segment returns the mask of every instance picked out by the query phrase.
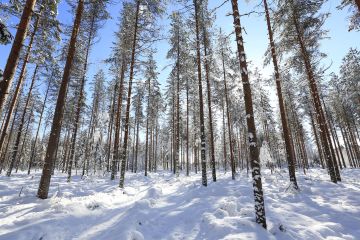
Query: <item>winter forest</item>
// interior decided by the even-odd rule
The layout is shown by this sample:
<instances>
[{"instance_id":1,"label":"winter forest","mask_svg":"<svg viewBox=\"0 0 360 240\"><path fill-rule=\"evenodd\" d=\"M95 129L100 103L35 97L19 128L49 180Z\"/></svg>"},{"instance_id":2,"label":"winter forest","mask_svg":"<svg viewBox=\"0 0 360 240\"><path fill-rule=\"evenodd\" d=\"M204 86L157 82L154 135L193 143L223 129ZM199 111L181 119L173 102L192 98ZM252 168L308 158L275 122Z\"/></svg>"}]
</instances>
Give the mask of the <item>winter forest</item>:
<instances>
[{"instance_id":1,"label":"winter forest","mask_svg":"<svg viewBox=\"0 0 360 240\"><path fill-rule=\"evenodd\" d=\"M193 239L360 239L360 0L63 0L0 0L0 239L54 240L59 239L122 239L126 240Z\"/></svg>"}]
</instances>

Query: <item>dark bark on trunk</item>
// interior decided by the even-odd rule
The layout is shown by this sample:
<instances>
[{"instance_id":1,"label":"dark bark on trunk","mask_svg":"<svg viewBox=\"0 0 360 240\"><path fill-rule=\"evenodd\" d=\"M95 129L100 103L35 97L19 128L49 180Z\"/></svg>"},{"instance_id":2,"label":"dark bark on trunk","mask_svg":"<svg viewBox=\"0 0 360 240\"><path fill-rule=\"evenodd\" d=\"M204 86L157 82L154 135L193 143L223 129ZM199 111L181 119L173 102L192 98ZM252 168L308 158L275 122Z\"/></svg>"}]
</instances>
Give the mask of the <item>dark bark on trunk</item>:
<instances>
[{"instance_id":1,"label":"dark bark on trunk","mask_svg":"<svg viewBox=\"0 0 360 240\"><path fill-rule=\"evenodd\" d=\"M80 90L76 108L75 118L74 121L73 132L71 142L69 161L68 168L68 173L67 182L71 182L71 176L72 166L75 155L76 142L80 119L81 109L83 103L84 95L84 89L85 85L86 75L88 64L88 59L90 51L91 43L94 34L95 14L93 13L91 20L88 39L87 40L86 52L85 57L83 71L80 86ZM88 159L84 159L84 161L86 160ZM94 126L89 126L92 127Z\"/></svg>"},{"instance_id":2,"label":"dark bark on trunk","mask_svg":"<svg viewBox=\"0 0 360 240\"><path fill-rule=\"evenodd\" d=\"M209 121L210 143L210 156L212 171L212 177L214 182L216 182L216 165L215 154L214 137L213 129L212 108L211 91L210 78L210 74L209 63L208 59L210 55L208 55L208 48L209 46L206 27L205 28L204 18L203 20L202 26L203 34L204 55L205 73L206 82L207 90L208 112ZM204 11L202 8L202 16Z\"/></svg>"},{"instance_id":3,"label":"dark bark on trunk","mask_svg":"<svg viewBox=\"0 0 360 240\"><path fill-rule=\"evenodd\" d=\"M129 130L130 115L131 99L132 86L134 74L135 57L138 28L139 17L140 5L140 0L137 0L136 5L136 12L134 33L132 51L131 60L130 71L130 75L128 88L127 103L125 121L125 126L124 139L121 158L120 167L120 177L119 186L120 188L124 188L125 175L125 167L127 155L128 140Z\"/></svg>"},{"instance_id":4,"label":"dark bark on trunk","mask_svg":"<svg viewBox=\"0 0 360 240\"><path fill-rule=\"evenodd\" d=\"M37 196L42 199L46 199L48 195L51 177L51 173L56 156L56 151L60 135L61 129L62 120L64 111L64 105L66 100L66 96L68 84L70 77L71 69L76 48L76 43L82 15L84 7L84 3L83 0L79 0L74 24L67 57L62 80L57 101L51 130L44 164L41 178L38 191Z\"/></svg>"},{"instance_id":5,"label":"dark bark on trunk","mask_svg":"<svg viewBox=\"0 0 360 240\"><path fill-rule=\"evenodd\" d=\"M5 68L3 74L3 79L0 83L0 115L2 111L9 92L8 92L13 80L20 56L21 48L22 50L23 45L31 19L32 14L36 1L37 0L27 0L24 7L21 18L19 23L12 47L9 54ZM35 24L35 25L37 29L37 24ZM29 47L31 49L30 44Z\"/></svg>"},{"instance_id":6,"label":"dark bark on trunk","mask_svg":"<svg viewBox=\"0 0 360 240\"><path fill-rule=\"evenodd\" d=\"M248 137L249 148L250 154L250 162L252 170L253 186L254 193L255 207L256 222L266 229L267 225L266 222L264 201L262 185L260 169L260 162L257 144L256 128L255 126L251 88L249 80L243 39L237 0L231 0L232 6L237 47L240 64L241 78L242 78L246 117L247 127L249 136Z\"/></svg>"},{"instance_id":7,"label":"dark bark on trunk","mask_svg":"<svg viewBox=\"0 0 360 240\"><path fill-rule=\"evenodd\" d=\"M26 140L29 132L29 129L32 117L33 117L33 110L35 106L34 102L30 110L30 112L28 118L28 119L25 130L25 134L22 141L20 153L18 159L15 159L16 165L16 173L18 172L18 168L20 164L24 165L20 162L22 161L23 154L25 147ZM31 129L30 130L31 132Z\"/></svg>"},{"instance_id":8,"label":"dark bark on trunk","mask_svg":"<svg viewBox=\"0 0 360 240\"><path fill-rule=\"evenodd\" d=\"M313 71L308 53L303 39L303 35L300 29L300 26L294 9L293 16L293 22L296 30L298 42L299 43L307 74L311 92L312 100L314 106L316 118L320 128L320 137L324 151L328 169L330 177L332 182L336 183L340 177L336 173L334 160L331 155L331 151L330 146L328 142L326 134L327 130L326 122L320 100L317 85L315 80Z\"/></svg>"},{"instance_id":9,"label":"dark bark on trunk","mask_svg":"<svg viewBox=\"0 0 360 240\"><path fill-rule=\"evenodd\" d=\"M277 57L276 51L271 24L267 0L264 0L264 5L266 16L267 26L270 43L271 52L272 56L272 60L274 67L276 86L279 106L283 133L284 141L285 141L286 159L288 163L288 168L290 180L292 184L294 189L298 189L298 186L296 178L295 167L295 159L292 157L294 156L293 149L291 146L291 142L288 127L288 121L286 115L286 111L284 103L282 89L280 76Z\"/></svg>"},{"instance_id":10,"label":"dark bark on trunk","mask_svg":"<svg viewBox=\"0 0 360 240\"><path fill-rule=\"evenodd\" d=\"M115 105L117 90L117 84L115 84L114 90L114 94L112 99L112 103L110 116L108 136L108 142L107 140L108 146L107 155L106 159L107 163L107 172L111 171L110 170L110 160L111 152L112 140L113 124L115 112Z\"/></svg>"},{"instance_id":11,"label":"dark bark on trunk","mask_svg":"<svg viewBox=\"0 0 360 240\"><path fill-rule=\"evenodd\" d=\"M26 115L28 106L29 106L31 97L32 96L32 92L36 78L36 76L38 69L38 67L40 66L36 65L32 78L31 84L29 88L29 90L24 108L20 122L18 129L17 135L13 148L10 162L10 166L7 173L7 176L10 176L12 171L12 169L15 163L19 147L20 143Z\"/></svg>"},{"instance_id":12,"label":"dark bark on trunk","mask_svg":"<svg viewBox=\"0 0 360 240\"><path fill-rule=\"evenodd\" d=\"M137 122L136 131L136 136L135 151L135 156L134 171L136 174L137 170L138 154L139 138L139 133L140 121Z\"/></svg>"},{"instance_id":13,"label":"dark bark on trunk","mask_svg":"<svg viewBox=\"0 0 360 240\"><path fill-rule=\"evenodd\" d=\"M126 68L126 63L124 57L122 61L121 74L120 79L118 96L117 101L117 108L115 120L115 130L114 143L114 147L113 151L114 151L112 163L111 180L114 180L115 178L116 173L120 156L119 149L121 136L120 135L120 130L121 126L120 124L121 120L122 104L123 93L124 87L124 80Z\"/></svg>"},{"instance_id":14,"label":"dark bark on trunk","mask_svg":"<svg viewBox=\"0 0 360 240\"><path fill-rule=\"evenodd\" d=\"M25 76L26 69L31 53L31 51L34 39L39 25L40 19L40 17L37 17L32 34L31 34L29 43L26 52L24 59L23 65L22 66L17 84L13 95L8 109L7 110L6 118L5 119L3 123L2 130L0 138L0 152L1 152L7 132L11 117L13 113L13 110L17 102L18 98L18 96L22 88ZM6 96L5 95L5 99L1 100L1 96L0 96L0 115L2 110L2 105L5 103L1 103L1 101L5 101L6 100ZM2 91L0 87L0 95ZM0 84L0 85L4 82L3 80Z\"/></svg>"},{"instance_id":15,"label":"dark bark on trunk","mask_svg":"<svg viewBox=\"0 0 360 240\"><path fill-rule=\"evenodd\" d=\"M147 111L146 128L146 135L145 152L145 166L144 168L145 172L145 176L147 176L149 161L148 162L149 156L149 129L150 113L151 95L151 82L149 78L148 81L148 94Z\"/></svg>"},{"instance_id":16,"label":"dark bark on trunk","mask_svg":"<svg viewBox=\"0 0 360 240\"><path fill-rule=\"evenodd\" d=\"M186 176L189 176L190 167L189 150L189 81L187 77L186 80Z\"/></svg>"},{"instance_id":17,"label":"dark bark on trunk","mask_svg":"<svg viewBox=\"0 0 360 240\"><path fill-rule=\"evenodd\" d=\"M200 46L199 19L199 5L198 0L194 0L195 11L196 33L196 43L197 61L198 83L199 99L200 125L200 129L201 151L201 156L202 178L202 184L203 186L207 186L207 179L206 154L205 129L204 111L202 83L201 62Z\"/></svg>"}]
</instances>

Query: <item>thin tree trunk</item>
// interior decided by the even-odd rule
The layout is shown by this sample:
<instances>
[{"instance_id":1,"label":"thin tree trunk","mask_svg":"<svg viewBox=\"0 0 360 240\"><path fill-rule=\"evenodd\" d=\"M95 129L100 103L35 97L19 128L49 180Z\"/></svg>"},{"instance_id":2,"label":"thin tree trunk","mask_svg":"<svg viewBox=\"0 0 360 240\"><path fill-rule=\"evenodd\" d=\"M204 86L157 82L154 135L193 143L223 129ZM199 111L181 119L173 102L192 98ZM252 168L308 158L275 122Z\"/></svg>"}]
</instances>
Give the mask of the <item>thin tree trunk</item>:
<instances>
[{"instance_id":1,"label":"thin tree trunk","mask_svg":"<svg viewBox=\"0 0 360 240\"><path fill-rule=\"evenodd\" d=\"M50 79L48 84L44 99L42 106L42 108L40 114L38 125L36 132L36 133L30 157L28 169L28 176L30 173L31 169L34 159L36 150L36 146L41 125L42 121L43 115L45 108L47 100L50 87L51 83L51 79ZM51 77L52 79L52 76Z\"/></svg>"},{"instance_id":2,"label":"thin tree trunk","mask_svg":"<svg viewBox=\"0 0 360 240\"><path fill-rule=\"evenodd\" d=\"M23 152L25 148L26 139L29 132L29 128L33 114L33 110L35 106L35 103L33 103L29 113L28 119L25 130L25 134L22 141L20 153L18 159L15 158L16 168L16 174L18 171L18 167L20 163L21 165L21 161L23 154ZM11 175L11 172L10 173Z\"/></svg>"},{"instance_id":3,"label":"thin tree trunk","mask_svg":"<svg viewBox=\"0 0 360 240\"><path fill-rule=\"evenodd\" d=\"M136 9L135 24L133 42L131 60L130 71L130 75L128 89L127 103L125 121L125 126L124 139L121 158L120 175L119 187L124 189L125 173L125 169L128 141L129 129L130 115L131 99L132 85L134 74L135 57L136 47L138 28L139 17L140 7L140 0L137 0L136 5Z\"/></svg>"},{"instance_id":4,"label":"thin tree trunk","mask_svg":"<svg viewBox=\"0 0 360 240\"><path fill-rule=\"evenodd\" d=\"M123 93L124 85L124 80L126 68L126 63L124 57L122 61L121 74L120 79L118 96L117 101L117 110L115 120L115 127L114 146L114 150L113 148L114 153L112 163L111 181L115 179L115 177L120 156L119 152L120 140L120 131L121 127L120 124L121 120L122 104Z\"/></svg>"},{"instance_id":5,"label":"thin tree trunk","mask_svg":"<svg viewBox=\"0 0 360 240\"><path fill-rule=\"evenodd\" d=\"M225 64L224 49L221 49L222 63L223 72L225 97L226 105L227 125L228 129L228 133L230 152L230 160L232 176L232 179L235 180L235 175L236 171L235 166L234 153L232 139L232 135L231 137L232 130L230 112L230 104L227 86L226 71Z\"/></svg>"},{"instance_id":6,"label":"thin tree trunk","mask_svg":"<svg viewBox=\"0 0 360 240\"><path fill-rule=\"evenodd\" d=\"M107 172L111 171L110 170L110 162L111 150L112 140L113 124L115 112L115 105L117 89L117 84L115 84L114 91L113 100L112 98L111 114L109 123L108 142L107 140L108 144L107 158L106 156L107 162Z\"/></svg>"},{"instance_id":7,"label":"thin tree trunk","mask_svg":"<svg viewBox=\"0 0 360 240\"><path fill-rule=\"evenodd\" d=\"M186 176L189 176L190 167L189 152L189 81L187 77L186 80Z\"/></svg>"},{"instance_id":8,"label":"thin tree trunk","mask_svg":"<svg viewBox=\"0 0 360 240\"><path fill-rule=\"evenodd\" d=\"M20 122L17 133L17 136L13 147L12 154L10 162L10 166L7 173L7 176L10 176L14 165L16 160L17 155L19 146L20 145L21 137L25 121L26 113L27 113L27 109L30 103L31 95L32 97L32 92L36 78L36 76L38 69L39 66L37 64L36 66L33 73L32 80L30 85L29 90L24 108Z\"/></svg>"},{"instance_id":9,"label":"thin tree trunk","mask_svg":"<svg viewBox=\"0 0 360 240\"><path fill-rule=\"evenodd\" d=\"M149 157L149 153L148 155L149 149L149 129L150 113L151 95L151 81L152 80L148 79L148 94L147 111L146 128L146 135L145 152L145 176L147 176L148 169L148 165L149 161L148 162Z\"/></svg>"}]
</instances>

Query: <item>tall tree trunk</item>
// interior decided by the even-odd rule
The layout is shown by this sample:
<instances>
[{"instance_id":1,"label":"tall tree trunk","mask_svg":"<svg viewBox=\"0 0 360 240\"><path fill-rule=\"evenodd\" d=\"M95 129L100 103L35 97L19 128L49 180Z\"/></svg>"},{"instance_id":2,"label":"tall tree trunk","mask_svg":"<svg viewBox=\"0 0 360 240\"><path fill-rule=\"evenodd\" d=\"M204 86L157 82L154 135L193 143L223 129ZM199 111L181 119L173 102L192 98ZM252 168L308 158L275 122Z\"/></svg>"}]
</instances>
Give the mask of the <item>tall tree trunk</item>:
<instances>
[{"instance_id":1,"label":"tall tree trunk","mask_svg":"<svg viewBox=\"0 0 360 240\"><path fill-rule=\"evenodd\" d=\"M123 57L122 62L120 77L119 89L117 101L117 108L115 120L115 130L114 143L114 147L113 151L114 151L112 163L111 180L115 180L115 177L120 156L119 150L120 142L120 131L121 127L120 123L121 121L122 103L124 84L124 80L126 68L126 61Z\"/></svg>"},{"instance_id":2,"label":"tall tree trunk","mask_svg":"<svg viewBox=\"0 0 360 240\"><path fill-rule=\"evenodd\" d=\"M140 7L140 0L137 0L136 5L136 13L135 20L134 33L132 51L131 60L130 71L130 75L128 89L127 103L125 121L125 126L124 139L121 158L120 175L119 187L124 189L125 173L125 167L127 155L128 138L129 132L130 113L131 101L132 84L133 82L134 72L135 58L136 46L138 30L139 15Z\"/></svg>"},{"instance_id":3,"label":"tall tree trunk","mask_svg":"<svg viewBox=\"0 0 360 240\"><path fill-rule=\"evenodd\" d=\"M176 164L175 170L177 178L179 176L180 168L179 161L180 141L180 34L179 29L178 27L177 40L177 59L176 63L177 71L176 96L176 122L175 131L176 137L175 135L176 140L175 149L175 166Z\"/></svg>"},{"instance_id":4,"label":"tall tree trunk","mask_svg":"<svg viewBox=\"0 0 360 240\"><path fill-rule=\"evenodd\" d=\"M61 84L54 114L52 126L49 139L41 178L38 190L37 196L42 199L46 199L48 195L51 177L51 173L56 155L56 150L59 140L64 109L64 105L66 100L66 95L67 91L68 83L70 79L70 75L76 48L77 37L81 21L81 19L84 7L84 0L79 0L74 24L71 37L70 42L68 53L65 66Z\"/></svg>"},{"instance_id":5,"label":"tall tree trunk","mask_svg":"<svg viewBox=\"0 0 360 240\"><path fill-rule=\"evenodd\" d=\"M201 152L201 157L202 179L202 184L203 186L207 186L207 178L206 155L206 151L205 130L204 109L203 98L202 81L201 64L200 43L200 36L199 29L200 25L199 16L199 5L198 0L194 0L195 11L196 33L196 44L197 60L198 82L199 99L200 121L200 130Z\"/></svg>"},{"instance_id":6,"label":"tall tree trunk","mask_svg":"<svg viewBox=\"0 0 360 240\"><path fill-rule=\"evenodd\" d=\"M137 170L138 154L139 138L139 133L140 121L137 121L136 128L136 136L135 151L135 161L134 171L136 174Z\"/></svg>"},{"instance_id":7,"label":"tall tree trunk","mask_svg":"<svg viewBox=\"0 0 360 240\"><path fill-rule=\"evenodd\" d=\"M110 117L109 125L108 129L108 142L107 140L108 145L107 156L106 155L107 165L107 172L111 171L110 170L110 162L111 150L112 140L113 124L115 112L115 105L117 89L118 84L115 84L114 90L114 94L112 98L111 110Z\"/></svg>"},{"instance_id":8,"label":"tall tree trunk","mask_svg":"<svg viewBox=\"0 0 360 240\"><path fill-rule=\"evenodd\" d=\"M326 134L327 129L326 122L320 100L318 90L313 71L308 53L303 39L303 35L300 29L300 26L294 9L293 11L293 22L296 30L298 43L299 43L307 74L311 92L312 100L314 106L316 118L320 128L320 137L324 151L328 169L331 181L335 183L339 180L340 176L337 176L335 169L334 159L332 158L331 153L330 147L327 139Z\"/></svg>"},{"instance_id":9,"label":"tall tree trunk","mask_svg":"<svg viewBox=\"0 0 360 240\"><path fill-rule=\"evenodd\" d=\"M253 186L254 193L255 207L256 222L262 226L263 228L267 228L266 222L264 201L262 185L260 169L260 162L257 144L256 130L254 118L252 97L247 68L247 64L246 59L243 39L237 0L231 0L233 13L234 23L238 53L240 64L241 76L243 85L243 89L245 106L247 127L249 136L248 140L250 153L250 162L252 170Z\"/></svg>"},{"instance_id":10,"label":"tall tree trunk","mask_svg":"<svg viewBox=\"0 0 360 240\"><path fill-rule=\"evenodd\" d=\"M212 109L211 90L210 79L210 75L209 62L208 60L210 56L208 53L209 44L209 40L207 34L207 30L205 25L204 12L204 7L203 5L201 10L202 16L202 26L203 36L204 54L205 76L206 80L207 92L208 110L209 124L210 140L209 138L210 146L210 156L212 171L212 177L214 182L216 182L216 165L215 154L214 137L213 128Z\"/></svg>"},{"instance_id":11,"label":"tall tree trunk","mask_svg":"<svg viewBox=\"0 0 360 240\"><path fill-rule=\"evenodd\" d=\"M267 0L263 0L264 4L268 33L270 42L270 46L275 75L276 86L278 98L282 127L284 139L285 143L286 157L288 164L289 177L294 189L298 189L298 186L296 178L295 169L295 161L293 157L294 155L293 150L295 150L291 147L290 136L288 128L288 121L286 117L286 111L284 103L282 89L280 76L277 57L276 51L271 24Z\"/></svg>"},{"instance_id":12,"label":"tall tree trunk","mask_svg":"<svg viewBox=\"0 0 360 240\"><path fill-rule=\"evenodd\" d=\"M145 166L144 168L145 172L145 176L147 176L149 161L149 129L150 113L151 95L151 82L149 78L148 81L148 94L147 111L146 128L146 132L145 154Z\"/></svg>"},{"instance_id":13,"label":"tall tree trunk","mask_svg":"<svg viewBox=\"0 0 360 240\"><path fill-rule=\"evenodd\" d=\"M80 90L77 103L73 128L73 133L71 141L70 154L69 158L67 182L71 182L71 177L72 165L75 154L76 142L80 119L81 109L83 103L84 95L84 91L86 76L88 64L88 59L90 51L91 46L91 42L93 38L94 34L95 16L94 12L91 18L89 33L87 41L85 57L83 69L82 76L80 84ZM94 126L89 126L92 127Z\"/></svg>"},{"instance_id":14,"label":"tall tree trunk","mask_svg":"<svg viewBox=\"0 0 360 240\"><path fill-rule=\"evenodd\" d=\"M7 98L8 92L13 80L20 56L21 50L25 39L27 34L28 27L31 21L31 17L34 10L34 5L35 7L36 0L27 0L24 7L21 18L19 23L12 47L9 54L5 68L3 74L3 79L0 83L0 115L4 105ZM37 29L37 22L35 25ZM34 27L34 33L36 30Z\"/></svg>"},{"instance_id":15,"label":"tall tree trunk","mask_svg":"<svg viewBox=\"0 0 360 240\"><path fill-rule=\"evenodd\" d=\"M234 153L232 139L232 135L231 137L232 130L230 112L230 104L227 86L226 70L225 65L224 49L221 49L222 63L224 83L224 88L226 105L227 125L228 129L228 133L230 152L230 160L232 176L232 179L235 180L235 175L236 171L235 166Z\"/></svg>"},{"instance_id":16,"label":"tall tree trunk","mask_svg":"<svg viewBox=\"0 0 360 240\"><path fill-rule=\"evenodd\" d=\"M190 167L189 150L189 80L190 79L186 78L186 176L189 176Z\"/></svg>"}]
</instances>

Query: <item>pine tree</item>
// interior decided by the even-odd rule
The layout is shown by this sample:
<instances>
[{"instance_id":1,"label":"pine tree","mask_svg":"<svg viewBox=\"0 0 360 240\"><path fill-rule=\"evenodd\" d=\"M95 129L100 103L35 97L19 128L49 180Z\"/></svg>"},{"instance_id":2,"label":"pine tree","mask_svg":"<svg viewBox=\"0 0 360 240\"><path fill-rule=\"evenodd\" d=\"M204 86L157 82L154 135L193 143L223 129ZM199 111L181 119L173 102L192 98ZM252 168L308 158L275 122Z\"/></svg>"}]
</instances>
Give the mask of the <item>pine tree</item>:
<instances>
[{"instance_id":1,"label":"pine tree","mask_svg":"<svg viewBox=\"0 0 360 240\"><path fill-rule=\"evenodd\" d=\"M38 191L38 197L42 199L47 199L48 195L51 177L51 172L53 168L54 161L56 157L56 147L58 144L61 128L61 122L63 117L64 107L66 96L67 89L70 76L71 65L72 65L76 49L76 45L77 37L81 21L83 11L84 7L84 0L79 0L75 19L69 47L68 54L60 88L55 110L53 121L46 154L45 161L41 178Z\"/></svg>"},{"instance_id":2,"label":"pine tree","mask_svg":"<svg viewBox=\"0 0 360 240\"><path fill-rule=\"evenodd\" d=\"M233 13L234 23L235 32L236 36L237 47L240 64L241 75L243 86L244 98L246 114L246 119L248 131L248 136L250 155L250 160L252 171L253 183L255 206L256 222L265 228L267 227L266 222L264 201L261 178L260 170L260 166L257 143L256 130L254 118L253 108L252 97L248 74L246 58L245 56L244 43L242 35L242 30L240 22L240 13L239 13L237 0L231 0Z\"/></svg>"}]
</instances>

